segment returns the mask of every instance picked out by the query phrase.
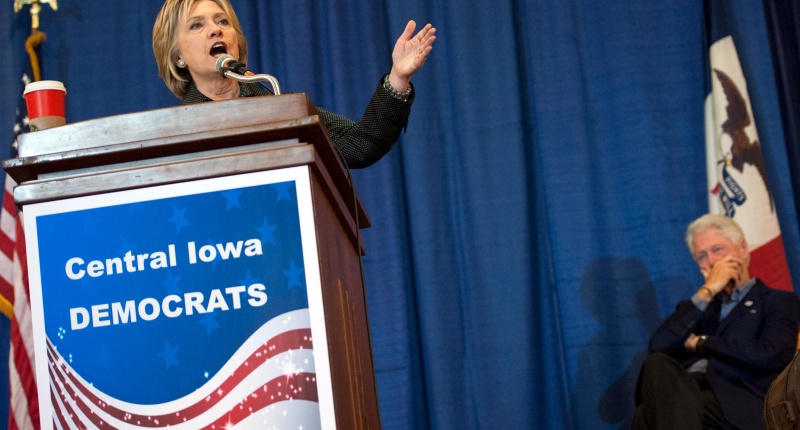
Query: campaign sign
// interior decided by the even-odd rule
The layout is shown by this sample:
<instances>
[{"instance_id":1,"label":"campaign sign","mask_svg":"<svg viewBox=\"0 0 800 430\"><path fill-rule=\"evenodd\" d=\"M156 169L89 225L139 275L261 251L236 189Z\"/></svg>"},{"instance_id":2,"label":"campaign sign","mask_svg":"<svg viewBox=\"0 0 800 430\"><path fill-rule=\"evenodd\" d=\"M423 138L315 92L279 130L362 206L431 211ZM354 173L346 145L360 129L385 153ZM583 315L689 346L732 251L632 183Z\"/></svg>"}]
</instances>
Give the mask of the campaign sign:
<instances>
[{"instance_id":1,"label":"campaign sign","mask_svg":"<svg viewBox=\"0 0 800 430\"><path fill-rule=\"evenodd\" d=\"M253 429L333 429L335 423L308 167L297 167L27 205L24 209L41 424L43 429L90 428Z\"/></svg>"}]
</instances>

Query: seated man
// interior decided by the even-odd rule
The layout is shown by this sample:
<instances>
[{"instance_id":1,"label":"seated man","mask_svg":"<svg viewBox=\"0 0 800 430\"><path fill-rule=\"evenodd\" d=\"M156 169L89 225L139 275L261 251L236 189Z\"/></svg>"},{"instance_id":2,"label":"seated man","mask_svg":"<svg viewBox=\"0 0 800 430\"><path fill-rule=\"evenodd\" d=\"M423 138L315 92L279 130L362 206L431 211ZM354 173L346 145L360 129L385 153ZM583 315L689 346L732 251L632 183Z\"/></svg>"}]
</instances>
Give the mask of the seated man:
<instances>
[{"instance_id":1,"label":"seated man","mask_svg":"<svg viewBox=\"0 0 800 430\"><path fill-rule=\"evenodd\" d=\"M636 408L633 420L633 429L763 429L763 401L771 383L795 355L800 324L800 300L795 293L771 289L759 280L748 276L749 250L742 231L734 221L721 215L705 215L692 223L687 229L686 242L705 279L704 283L689 300L682 301L651 337L649 344L650 355L643 364L636 390Z\"/></svg>"}]
</instances>

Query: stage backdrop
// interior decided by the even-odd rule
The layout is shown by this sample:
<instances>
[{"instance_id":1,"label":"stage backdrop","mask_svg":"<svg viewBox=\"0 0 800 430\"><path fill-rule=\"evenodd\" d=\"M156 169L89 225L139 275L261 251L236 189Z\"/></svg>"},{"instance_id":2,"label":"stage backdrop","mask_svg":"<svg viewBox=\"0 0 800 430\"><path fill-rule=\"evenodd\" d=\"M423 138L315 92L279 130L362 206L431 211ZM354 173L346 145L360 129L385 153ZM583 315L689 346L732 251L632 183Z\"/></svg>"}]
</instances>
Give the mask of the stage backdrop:
<instances>
[{"instance_id":1,"label":"stage backdrop","mask_svg":"<svg viewBox=\"0 0 800 430\"><path fill-rule=\"evenodd\" d=\"M382 419L385 429L609 429L626 428L633 408L633 384L651 332L680 299L689 297L702 280L683 243L685 225L706 211L703 103L706 95L705 22L702 1L639 1L433 0L383 1L233 0L250 45L250 69L276 75L284 91L306 92L317 105L354 118L360 115L382 74L389 71L391 47L408 19L436 24L438 39L428 63L413 80L418 93L408 128L395 149L376 165L355 173L355 184L374 225L363 232L367 251L364 266ZM178 101L159 80L151 48L151 29L160 1L61 0L55 13L45 4L41 24L48 37L42 49L44 79L62 80L67 88L68 122L175 105ZM745 74L795 287L800 284L800 240L762 2L732 0L733 34ZM28 12L14 14L9 0L0 9L5 41L0 46L0 143L8 146L21 85L22 45L31 28Z\"/></svg>"}]
</instances>

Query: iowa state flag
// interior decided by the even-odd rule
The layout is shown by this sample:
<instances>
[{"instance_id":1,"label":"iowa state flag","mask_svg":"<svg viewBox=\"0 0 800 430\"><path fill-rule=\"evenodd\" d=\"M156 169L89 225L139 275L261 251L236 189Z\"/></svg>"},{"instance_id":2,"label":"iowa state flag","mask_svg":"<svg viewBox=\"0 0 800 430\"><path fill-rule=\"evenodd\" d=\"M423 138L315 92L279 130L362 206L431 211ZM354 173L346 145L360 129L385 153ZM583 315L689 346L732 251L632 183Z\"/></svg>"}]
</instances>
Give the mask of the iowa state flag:
<instances>
[{"instance_id":1,"label":"iowa state flag","mask_svg":"<svg viewBox=\"0 0 800 430\"><path fill-rule=\"evenodd\" d=\"M709 198L709 212L724 214L733 219L743 228L751 253L750 274L774 288L793 291L792 283L787 264L774 200L767 177L767 167L764 161L746 83L732 35L727 24L726 2L710 0L705 2L709 36L708 63L709 67L710 91L705 105L706 146Z\"/></svg>"}]
</instances>

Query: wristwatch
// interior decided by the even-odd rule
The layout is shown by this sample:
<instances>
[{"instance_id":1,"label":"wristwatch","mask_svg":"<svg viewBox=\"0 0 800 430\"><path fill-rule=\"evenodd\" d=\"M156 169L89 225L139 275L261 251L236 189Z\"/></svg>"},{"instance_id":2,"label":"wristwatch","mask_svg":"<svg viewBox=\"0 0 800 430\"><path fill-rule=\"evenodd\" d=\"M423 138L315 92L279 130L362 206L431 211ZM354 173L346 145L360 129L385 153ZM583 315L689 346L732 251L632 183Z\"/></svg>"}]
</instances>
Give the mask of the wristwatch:
<instances>
[{"instance_id":1,"label":"wristwatch","mask_svg":"<svg viewBox=\"0 0 800 430\"><path fill-rule=\"evenodd\" d=\"M701 335L699 336L695 346L695 350L700 353L704 352L703 351L703 345L706 340L707 340L707 336L705 335Z\"/></svg>"}]
</instances>

